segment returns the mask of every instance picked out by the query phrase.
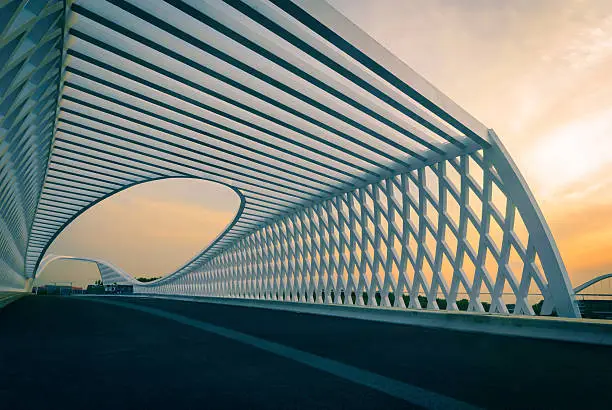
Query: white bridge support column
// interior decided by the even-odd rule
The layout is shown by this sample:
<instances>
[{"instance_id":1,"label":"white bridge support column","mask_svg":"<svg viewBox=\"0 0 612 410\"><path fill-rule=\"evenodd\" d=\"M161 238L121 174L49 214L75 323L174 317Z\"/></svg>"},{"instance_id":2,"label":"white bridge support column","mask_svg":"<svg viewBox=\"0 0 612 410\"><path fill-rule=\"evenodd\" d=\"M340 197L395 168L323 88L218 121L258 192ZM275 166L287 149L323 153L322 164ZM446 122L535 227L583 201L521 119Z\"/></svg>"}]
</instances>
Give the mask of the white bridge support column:
<instances>
[{"instance_id":1,"label":"white bridge support column","mask_svg":"<svg viewBox=\"0 0 612 410\"><path fill-rule=\"evenodd\" d=\"M24 291L24 292L29 293L32 291L34 279L30 278L29 278L25 280Z\"/></svg>"}]
</instances>

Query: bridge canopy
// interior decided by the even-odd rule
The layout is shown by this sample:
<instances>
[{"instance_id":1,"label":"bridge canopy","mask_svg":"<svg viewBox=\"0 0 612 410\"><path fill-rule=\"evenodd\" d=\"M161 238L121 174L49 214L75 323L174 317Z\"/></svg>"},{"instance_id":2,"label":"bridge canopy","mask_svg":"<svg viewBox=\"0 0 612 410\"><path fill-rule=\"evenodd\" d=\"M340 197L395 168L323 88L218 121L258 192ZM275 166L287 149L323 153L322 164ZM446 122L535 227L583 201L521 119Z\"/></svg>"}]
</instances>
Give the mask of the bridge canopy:
<instances>
[{"instance_id":1,"label":"bridge canopy","mask_svg":"<svg viewBox=\"0 0 612 410\"><path fill-rule=\"evenodd\" d=\"M567 274L545 221L528 188L497 136L324 1L290 0L119 0L35 1L15 0L2 3L0 25L0 214L0 283L17 289L39 272L42 258L55 237L82 212L107 197L136 184L158 179L186 176L216 181L234 188L242 200L237 217L219 237L177 271L154 283L137 285L141 293L170 293L325 303L457 310L461 298L469 302L469 310L478 312L535 314L528 297L535 291L544 299L543 312L579 316Z\"/></svg>"}]
</instances>

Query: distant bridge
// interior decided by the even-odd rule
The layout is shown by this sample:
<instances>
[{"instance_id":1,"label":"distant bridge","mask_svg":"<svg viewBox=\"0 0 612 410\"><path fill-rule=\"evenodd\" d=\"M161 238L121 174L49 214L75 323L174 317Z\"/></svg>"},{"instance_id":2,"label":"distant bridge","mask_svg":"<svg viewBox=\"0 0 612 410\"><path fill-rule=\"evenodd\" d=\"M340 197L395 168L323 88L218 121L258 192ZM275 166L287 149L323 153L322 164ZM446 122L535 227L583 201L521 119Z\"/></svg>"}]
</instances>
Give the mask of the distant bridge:
<instances>
[{"instance_id":1,"label":"distant bridge","mask_svg":"<svg viewBox=\"0 0 612 410\"><path fill-rule=\"evenodd\" d=\"M52 262L60 260L67 260L91 262L96 264L100 273L102 282L106 284L137 285L141 283L123 270L108 262L97 258L80 257L61 255L47 254L41 261L38 267L37 276Z\"/></svg>"},{"instance_id":2,"label":"distant bridge","mask_svg":"<svg viewBox=\"0 0 612 410\"><path fill-rule=\"evenodd\" d=\"M585 318L608 319L612 319L612 273L607 273L594 278L578 286L574 290L582 314ZM610 285L605 290L602 283L606 280L610 280ZM587 292L583 292L590 288L595 290Z\"/></svg>"},{"instance_id":3,"label":"distant bridge","mask_svg":"<svg viewBox=\"0 0 612 410\"><path fill-rule=\"evenodd\" d=\"M604 274L587 281L584 283L574 288L574 292L577 294L583 290L604 280L610 278L612 278L612 273L607 273L609 274Z\"/></svg>"}]
</instances>

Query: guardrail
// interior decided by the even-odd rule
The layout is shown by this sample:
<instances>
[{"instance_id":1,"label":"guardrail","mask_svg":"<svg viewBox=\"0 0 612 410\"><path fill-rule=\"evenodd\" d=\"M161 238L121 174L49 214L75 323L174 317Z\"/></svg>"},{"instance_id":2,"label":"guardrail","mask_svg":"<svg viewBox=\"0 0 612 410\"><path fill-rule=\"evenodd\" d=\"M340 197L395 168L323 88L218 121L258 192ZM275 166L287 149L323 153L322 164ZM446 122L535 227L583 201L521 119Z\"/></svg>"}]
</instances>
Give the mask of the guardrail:
<instances>
[{"instance_id":1,"label":"guardrail","mask_svg":"<svg viewBox=\"0 0 612 410\"><path fill-rule=\"evenodd\" d=\"M22 292L0 292L0 309L4 308L4 307L13 302L24 296L28 295L28 293Z\"/></svg>"}]
</instances>

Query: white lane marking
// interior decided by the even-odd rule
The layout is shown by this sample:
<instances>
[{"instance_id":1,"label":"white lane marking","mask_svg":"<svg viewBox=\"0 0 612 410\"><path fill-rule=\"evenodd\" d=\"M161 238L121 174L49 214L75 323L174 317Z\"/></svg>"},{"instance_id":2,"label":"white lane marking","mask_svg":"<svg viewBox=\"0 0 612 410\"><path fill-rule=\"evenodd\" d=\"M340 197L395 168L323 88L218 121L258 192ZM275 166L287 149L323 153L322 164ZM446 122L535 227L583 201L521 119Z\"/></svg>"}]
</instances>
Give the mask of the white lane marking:
<instances>
[{"instance_id":1,"label":"white lane marking","mask_svg":"<svg viewBox=\"0 0 612 410\"><path fill-rule=\"evenodd\" d=\"M243 333L155 308L122 302L98 299L89 299L90 300L140 311L168 319L233 340L240 342L334 375L353 382L376 390L419 406L431 409L476 409L477 407L441 394L415 386L368 371L310 353Z\"/></svg>"}]
</instances>

